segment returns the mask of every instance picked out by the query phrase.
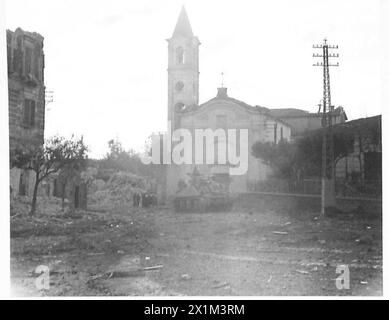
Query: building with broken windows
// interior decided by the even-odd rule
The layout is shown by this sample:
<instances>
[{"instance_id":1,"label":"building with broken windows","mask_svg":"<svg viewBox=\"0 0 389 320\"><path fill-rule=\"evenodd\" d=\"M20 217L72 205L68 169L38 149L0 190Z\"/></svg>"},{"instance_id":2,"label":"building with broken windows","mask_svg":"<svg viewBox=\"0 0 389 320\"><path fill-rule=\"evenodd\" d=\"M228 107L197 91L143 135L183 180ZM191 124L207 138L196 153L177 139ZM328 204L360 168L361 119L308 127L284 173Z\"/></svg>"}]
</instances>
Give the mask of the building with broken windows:
<instances>
[{"instance_id":1,"label":"building with broken windows","mask_svg":"<svg viewBox=\"0 0 389 320\"><path fill-rule=\"evenodd\" d=\"M342 193L346 195L366 195L374 197L382 197L382 142L381 123L382 119L381 115L370 117L362 118L335 125L333 128L334 133L341 136L348 137L351 141L349 149L345 155L336 162L336 176L338 183L343 186Z\"/></svg>"},{"instance_id":2,"label":"building with broken windows","mask_svg":"<svg viewBox=\"0 0 389 320\"><path fill-rule=\"evenodd\" d=\"M14 31L7 30L7 51L8 73L9 113L9 134L10 152L25 145L39 145L44 143L45 112L44 60L43 43L44 39L40 34L33 32L28 32L18 28ZM10 177L10 185L13 193L21 195L30 195L33 183L33 175L28 171L12 167Z\"/></svg>"}]
</instances>

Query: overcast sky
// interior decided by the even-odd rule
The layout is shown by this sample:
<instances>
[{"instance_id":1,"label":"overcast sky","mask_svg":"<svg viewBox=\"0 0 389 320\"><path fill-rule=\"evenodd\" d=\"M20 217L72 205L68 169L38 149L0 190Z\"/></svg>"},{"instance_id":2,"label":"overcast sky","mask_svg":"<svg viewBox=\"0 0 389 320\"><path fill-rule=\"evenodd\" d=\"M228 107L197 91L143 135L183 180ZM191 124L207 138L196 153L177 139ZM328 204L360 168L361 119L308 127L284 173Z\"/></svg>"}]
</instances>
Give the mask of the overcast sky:
<instances>
[{"instance_id":1,"label":"overcast sky","mask_svg":"<svg viewBox=\"0 0 389 320\"><path fill-rule=\"evenodd\" d=\"M107 140L118 137L126 148L141 149L147 137L153 132L165 130L167 115L167 39L171 36L182 5L185 4L193 31L202 43L200 47L200 104L214 97L221 80L220 73L225 72L224 82L230 96L250 104L274 108L299 108L315 112L322 95L322 69L311 66L314 62L312 44L320 43L326 37L330 43L339 45L340 67L331 69L332 102L335 106L342 105L350 119L381 114L383 87L382 83L383 41L383 0L356 0L332 1L326 0L218 1L144 0L140 1L118 0L107 1L63 0L8 0L7 4L6 27L13 30L17 27L41 33L45 39L44 47L46 58L45 80L47 89L54 91L54 102L47 106L46 121L46 137L57 133L68 136L72 133L84 136L94 156L99 157L107 151Z\"/></svg>"}]
</instances>

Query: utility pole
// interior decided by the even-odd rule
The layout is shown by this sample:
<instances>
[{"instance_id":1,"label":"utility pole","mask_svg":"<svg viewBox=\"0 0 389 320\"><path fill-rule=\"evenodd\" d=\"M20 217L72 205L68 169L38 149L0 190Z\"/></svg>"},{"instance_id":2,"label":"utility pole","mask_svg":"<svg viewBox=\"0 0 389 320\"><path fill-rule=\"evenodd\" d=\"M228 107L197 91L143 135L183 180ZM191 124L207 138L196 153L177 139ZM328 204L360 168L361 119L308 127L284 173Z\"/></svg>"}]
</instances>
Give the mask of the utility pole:
<instances>
[{"instance_id":1,"label":"utility pole","mask_svg":"<svg viewBox=\"0 0 389 320\"><path fill-rule=\"evenodd\" d=\"M314 53L313 57L317 58L318 57L323 58L322 62L317 62L312 66L318 66L323 67L323 85L322 118L323 135L322 148L322 181L321 204L321 215L324 216L328 208L335 207L335 175L334 152L334 146L332 126L332 120L334 107L331 103L330 78L329 67L334 66L339 66L339 63L333 64L329 63L329 58L338 58L340 54L329 53L329 49L338 49L338 46L328 44L325 38L323 44L317 45L313 45L313 49L321 49L322 53Z\"/></svg>"}]
</instances>

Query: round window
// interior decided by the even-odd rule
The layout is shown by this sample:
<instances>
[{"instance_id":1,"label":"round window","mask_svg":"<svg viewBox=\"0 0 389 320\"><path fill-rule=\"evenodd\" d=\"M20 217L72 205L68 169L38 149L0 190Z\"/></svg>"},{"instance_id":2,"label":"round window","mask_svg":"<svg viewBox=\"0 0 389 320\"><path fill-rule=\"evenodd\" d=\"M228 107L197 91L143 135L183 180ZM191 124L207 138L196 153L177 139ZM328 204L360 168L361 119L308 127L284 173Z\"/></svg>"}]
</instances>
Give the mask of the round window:
<instances>
[{"instance_id":1,"label":"round window","mask_svg":"<svg viewBox=\"0 0 389 320\"><path fill-rule=\"evenodd\" d=\"M181 102L179 102L175 105L175 109L177 112L184 111L186 108L185 104Z\"/></svg>"},{"instance_id":2,"label":"round window","mask_svg":"<svg viewBox=\"0 0 389 320\"><path fill-rule=\"evenodd\" d=\"M184 87L184 83L182 81L178 81L175 86L176 91L181 92Z\"/></svg>"}]
</instances>

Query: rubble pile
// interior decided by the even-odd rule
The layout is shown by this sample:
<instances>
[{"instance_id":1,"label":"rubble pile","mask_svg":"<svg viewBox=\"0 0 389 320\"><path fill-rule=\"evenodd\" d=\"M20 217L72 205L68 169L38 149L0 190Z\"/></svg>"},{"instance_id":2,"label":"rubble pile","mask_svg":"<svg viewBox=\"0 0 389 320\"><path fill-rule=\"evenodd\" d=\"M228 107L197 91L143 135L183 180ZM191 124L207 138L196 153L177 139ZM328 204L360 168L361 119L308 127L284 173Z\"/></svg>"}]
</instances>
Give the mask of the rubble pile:
<instances>
[{"instance_id":1,"label":"rubble pile","mask_svg":"<svg viewBox=\"0 0 389 320\"><path fill-rule=\"evenodd\" d=\"M117 172L112 175L110 179L106 182L99 180L94 181L94 182L90 188L88 198L88 205L89 209L98 208L101 210L109 210L131 206L133 201L133 194L136 192L145 192L146 188L146 183L145 179L134 174L122 172Z\"/></svg>"}]
</instances>

